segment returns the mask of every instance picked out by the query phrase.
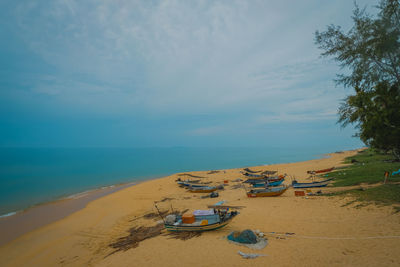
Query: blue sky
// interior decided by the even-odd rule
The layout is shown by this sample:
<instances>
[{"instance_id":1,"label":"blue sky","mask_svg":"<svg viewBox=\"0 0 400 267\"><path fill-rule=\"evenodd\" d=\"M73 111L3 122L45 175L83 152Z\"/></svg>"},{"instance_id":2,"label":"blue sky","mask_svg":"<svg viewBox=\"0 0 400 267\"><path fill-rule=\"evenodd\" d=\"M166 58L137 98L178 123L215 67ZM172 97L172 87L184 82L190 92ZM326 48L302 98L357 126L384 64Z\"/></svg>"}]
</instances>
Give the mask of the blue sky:
<instances>
[{"instance_id":1,"label":"blue sky","mask_svg":"<svg viewBox=\"0 0 400 267\"><path fill-rule=\"evenodd\" d=\"M333 80L340 70L332 60L320 58L320 52L314 43L314 30L324 30L328 24L338 24L349 30L354 2L348 0L330 1L171 1L82 1L68 0L36 1L4 1L0 3L0 137L0 146L255 146L281 146L301 144L320 145L328 143L343 148L361 146L361 142L352 136L355 129L347 128L343 130L336 124L338 103L353 90L335 86ZM367 5L370 11L377 1L357 1L361 7Z\"/></svg>"}]
</instances>

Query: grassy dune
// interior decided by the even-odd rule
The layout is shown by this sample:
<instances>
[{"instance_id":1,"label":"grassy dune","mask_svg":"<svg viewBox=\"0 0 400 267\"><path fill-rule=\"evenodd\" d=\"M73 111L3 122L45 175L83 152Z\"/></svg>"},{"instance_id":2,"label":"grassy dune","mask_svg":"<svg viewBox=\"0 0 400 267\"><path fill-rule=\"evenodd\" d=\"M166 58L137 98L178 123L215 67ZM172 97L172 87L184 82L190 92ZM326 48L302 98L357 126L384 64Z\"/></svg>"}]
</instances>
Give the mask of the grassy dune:
<instances>
[{"instance_id":1,"label":"grassy dune","mask_svg":"<svg viewBox=\"0 0 400 267\"><path fill-rule=\"evenodd\" d=\"M398 170L400 167L400 162L397 161L389 154L380 153L371 149L367 149L358 153L357 155L346 158L346 163L351 163L350 166L341 168L334 172L328 174L326 177L335 177L334 186L339 187L366 184L371 184L382 183L384 180L384 174L387 170L390 174L385 184L380 185L375 187L362 190L348 190L335 193L335 195L350 194L355 197L357 201L372 202L383 205L400 204L400 175L391 176L391 172Z\"/></svg>"}]
</instances>

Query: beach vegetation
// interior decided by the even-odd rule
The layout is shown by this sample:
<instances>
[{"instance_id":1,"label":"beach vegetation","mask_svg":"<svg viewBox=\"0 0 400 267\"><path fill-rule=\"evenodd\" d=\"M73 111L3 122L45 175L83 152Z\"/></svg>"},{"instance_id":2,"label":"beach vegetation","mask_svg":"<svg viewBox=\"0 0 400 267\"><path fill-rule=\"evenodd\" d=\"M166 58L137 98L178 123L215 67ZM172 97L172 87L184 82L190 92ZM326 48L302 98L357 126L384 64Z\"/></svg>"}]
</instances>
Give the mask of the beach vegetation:
<instances>
[{"instance_id":1,"label":"beach vegetation","mask_svg":"<svg viewBox=\"0 0 400 267\"><path fill-rule=\"evenodd\" d=\"M352 164L348 166L337 170L326 175L326 177L335 178L333 185L337 187L358 185L363 184L371 184L383 182L385 178L384 176L385 172L389 172L389 174L399 169L400 169L400 163L391 154L383 153L378 150L370 149L366 149L351 157L346 158L345 163ZM389 176L387 180L388 183L395 182L400 182L400 175Z\"/></svg>"},{"instance_id":2,"label":"beach vegetation","mask_svg":"<svg viewBox=\"0 0 400 267\"><path fill-rule=\"evenodd\" d=\"M343 128L349 124L354 124L357 130L356 135L367 145L373 148L392 153L396 158L400 159L400 37L400 2L396 0L381 0L377 6L378 12L375 17L366 13L366 9L360 9L356 3L353 13L353 26L348 32L344 32L340 26L329 25L326 31L315 33L315 41L319 48L323 50L322 56L332 56L345 72L337 75L336 84L353 88L355 93L345 98L339 107L339 122Z\"/></svg>"},{"instance_id":3,"label":"beach vegetation","mask_svg":"<svg viewBox=\"0 0 400 267\"><path fill-rule=\"evenodd\" d=\"M368 204L387 205L394 205L394 209L398 212L400 211L400 184L386 184L374 187L365 189L366 190L356 189L347 190L336 192L330 193L324 195L333 196L340 196L349 195L355 198L342 206L342 207L349 206L353 204L357 203L356 208L367 206Z\"/></svg>"},{"instance_id":4,"label":"beach vegetation","mask_svg":"<svg viewBox=\"0 0 400 267\"><path fill-rule=\"evenodd\" d=\"M328 177L335 177L335 182L332 184L336 187L349 186L367 184L375 184L385 182L385 172L389 173L386 184L382 184L369 188L364 188L345 190L328 194L329 195L352 195L355 199L342 206L347 206L356 202L361 202L356 207L361 207L367 204L372 203L384 205L400 204L400 175L391 175L392 172L400 169L400 162L396 161L392 155L372 149L366 149L353 156L346 158L344 162L351 165L339 169L326 175ZM394 206L396 210L400 211L400 206Z\"/></svg>"}]
</instances>

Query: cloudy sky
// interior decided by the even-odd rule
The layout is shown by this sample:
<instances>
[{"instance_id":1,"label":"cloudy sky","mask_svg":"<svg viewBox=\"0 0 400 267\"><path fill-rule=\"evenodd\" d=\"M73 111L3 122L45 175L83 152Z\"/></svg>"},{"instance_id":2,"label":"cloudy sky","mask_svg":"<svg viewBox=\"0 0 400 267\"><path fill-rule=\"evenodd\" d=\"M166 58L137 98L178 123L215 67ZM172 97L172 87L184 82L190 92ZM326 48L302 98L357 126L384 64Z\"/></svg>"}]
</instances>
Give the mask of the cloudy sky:
<instances>
[{"instance_id":1,"label":"cloudy sky","mask_svg":"<svg viewBox=\"0 0 400 267\"><path fill-rule=\"evenodd\" d=\"M84 1L72 0L14 1L2 0L0 7L0 146L251 146L255 145L274 146L301 144L319 145L329 143L341 148L362 146L359 140L351 137L355 129L347 128L343 130L336 124L338 103L352 90L334 86L333 78L340 70L332 60L320 58L320 52L314 43L314 31L325 29L328 24L339 24L345 29L350 28L353 1L345 0L328 1L322 0L230 1L131 1L125 0ZM366 6L372 11L376 1L358 0L360 6Z\"/></svg>"}]
</instances>

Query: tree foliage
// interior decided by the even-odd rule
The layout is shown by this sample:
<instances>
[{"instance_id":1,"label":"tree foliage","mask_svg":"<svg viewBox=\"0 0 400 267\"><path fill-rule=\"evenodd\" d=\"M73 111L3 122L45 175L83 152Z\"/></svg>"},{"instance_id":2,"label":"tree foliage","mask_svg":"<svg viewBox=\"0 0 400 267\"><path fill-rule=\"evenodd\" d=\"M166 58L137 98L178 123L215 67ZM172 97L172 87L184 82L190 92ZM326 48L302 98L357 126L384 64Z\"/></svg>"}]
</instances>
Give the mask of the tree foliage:
<instances>
[{"instance_id":1,"label":"tree foliage","mask_svg":"<svg viewBox=\"0 0 400 267\"><path fill-rule=\"evenodd\" d=\"M338 75L337 83L363 90L370 90L378 83L384 81L400 84L400 5L398 0L384 0L377 6L380 11L375 19L370 15L356 5L353 14L354 25L346 34L342 31L340 26L329 25L326 32L321 32L317 31L315 40L320 49L325 50L322 54L324 56L333 56L340 64L341 68L347 68L352 72L348 75L342 74Z\"/></svg>"},{"instance_id":2,"label":"tree foliage","mask_svg":"<svg viewBox=\"0 0 400 267\"><path fill-rule=\"evenodd\" d=\"M400 155L400 97L398 85L390 85L386 82L382 82L376 86L374 90L366 91L360 91L356 94L346 98L339 108L339 121L344 126L350 123L355 123L359 131L358 135L363 142L368 145L375 148L386 151L392 151L399 159Z\"/></svg>"},{"instance_id":3,"label":"tree foliage","mask_svg":"<svg viewBox=\"0 0 400 267\"><path fill-rule=\"evenodd\" d=\"M366 13L365 9L360 9L356 3L352 18L354 25L347 33L343 32L340 26L329 25L325 32L315 32L315 41L319 48L323 50L322 56L333 56L343 69L346 69L346 74L338 74L337 84L354 88L356 94L347 97L339 108L339 122L343 127L350 123L355 124L359 131L357 135L368 145L375 148L392 151L400 158L400 21L400 5L399 0L381 0L377 7L379 11L375 17Z\"/></svg>"}]
</instances>

